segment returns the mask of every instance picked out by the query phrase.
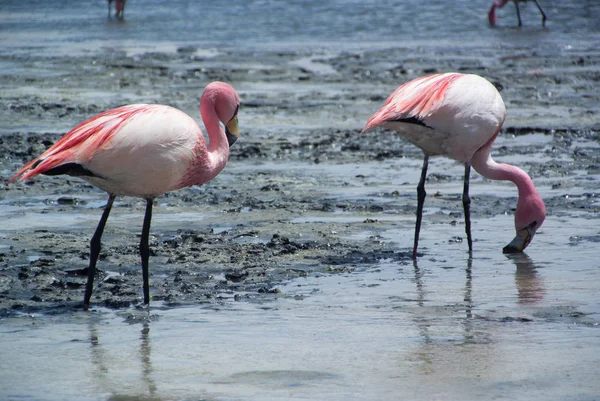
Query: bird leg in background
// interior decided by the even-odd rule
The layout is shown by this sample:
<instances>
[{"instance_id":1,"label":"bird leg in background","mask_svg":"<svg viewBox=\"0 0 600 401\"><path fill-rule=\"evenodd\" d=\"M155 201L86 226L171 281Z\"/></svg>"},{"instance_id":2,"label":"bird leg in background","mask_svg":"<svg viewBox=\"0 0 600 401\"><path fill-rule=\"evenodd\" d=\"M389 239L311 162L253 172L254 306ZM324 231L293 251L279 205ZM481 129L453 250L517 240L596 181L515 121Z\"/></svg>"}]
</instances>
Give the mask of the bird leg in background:
<instances>
[{"instance_id":1,"label":"bird leg in background","mask_svg":"<svg viewBox=\"0 0 600 401\"><path fill-rule=\"evenodd\" d=\"M122 20L124 17L124 9L126 0L116 0L116 6L115 4L116 9L115 11L115 15L117 18Z\"/></svg>"},{"instance_id":2,"label":"bird leg in background","mask_svg":"<svg viewBox=\"0 0 600 401\"><path fill-rule=\"evenodd\" d=\"M414 244L413 251L413 259L416 259L420 229L422 218L422 214L424 202L426 195L425 187L425 183L427 172L429 155L425 154L422 168L421 177L419 183L417 187L418 203L417 210L417 216L415 228Z\"/></svg>"},{"instance_id":3,"label":"bird leg in background","mask_svg":"<svg viewBox=\"0 0 600 401\"><path fill-rule=\"evenodd\" d=\"M520 12L518 1L514 1L515 7L516 7L516 11L518 19L518 26L521 27L522 27L522 22Z\"/></svg>"},{"instance_id":4,"label":"bird leg in background","mask_svg":"<svg viewBox=\"0 0 600 401\"><path fill-rule=\"evenodd\" d=\"M546 15L540 5L537 0L534 0L535 3L542 15L542 24L545 28L545 24L547 17L546 19Z\"/></svg>"},{"instance_id":5,"label":"bird leg in background","mask_svg":"<svg viewBox=\"0 0 600 401\"><path fill-rule=\"evenodd\" d=\"M149 244L148 246L152 212L153 198L146 199L146 208L141 237L139 249L141 258L143 278L143 282L144 304L148 306L149 302Z\"/></svg>"},{"instance_id":6,"label":"bird leg in background","mask_svg":"<svg viewBox=\"0 0 600 401\"><path fill-rule=\"evenodd\" d=\"M115 197L114 195L109 195L109 197L95 232L90 242L90 260L88 270L88 278L86 284L83 307L84 310L88 310L91 296L92 294L94 277L96 270L96 264L101 248L101 239L104 229L107 220L111 210Z\"/></svg>"},{"instance_id":7,"label":"bird leg in background","mask_svg":"<svg viewBox=\"0 0 600 401\"><path fill-rule=\"evenodd\" d=\"M469 253L472 254L472 243L471 230L470 209L470 205L471 201L469 195L470 169L471 167L469 162L466 162L465 165L464 186L462 198L463 205L465 218L465 227L467 238Z\"/></svg>"}]
</instances>

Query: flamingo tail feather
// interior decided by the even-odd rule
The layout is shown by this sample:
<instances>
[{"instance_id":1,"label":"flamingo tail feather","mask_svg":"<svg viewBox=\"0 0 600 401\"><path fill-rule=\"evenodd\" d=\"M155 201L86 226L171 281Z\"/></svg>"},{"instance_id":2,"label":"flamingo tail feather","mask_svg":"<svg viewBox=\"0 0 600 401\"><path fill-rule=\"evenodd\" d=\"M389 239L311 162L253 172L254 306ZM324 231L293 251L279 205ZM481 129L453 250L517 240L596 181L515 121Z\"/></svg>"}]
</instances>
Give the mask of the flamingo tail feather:
<instances>
[{"instance_id":1,"label":"flamingo tail feather","mask_svg":"<svg viewBox=\"0 0 600 401\"><path fill-rule=\"evenodd\" d=\"M453 73L447 73L445 74L436 74L419 78L404 84L397 89L390 95L381 109L370 118L363 130L363 132L378 126L388 121L400 121L412 123L417 123L421 125L427 125L422 121L429 115L444 101L448 87L457 79L461 77L461 74Z\"/></svg>"},{"instance_id":2,"label":"flamingo tail feather","mask_svg":"<svg viewBox=\"0 0 600 401\"><path fill-rule=\"evenodd\" d=\"M23 181L41 174L45 174L53 170L50 175L60 174L57 171L72 171L77 175L81 170L73 167L83 161L88 161L92 157L95 150L101 147L113 137L127 121L140 112L147 111L150 105L129 105L106 111L95 116L81 123L66 134L42 154L22 167L17 173L8 180L9 183L18 179ZM72 168L57 169L57 167L70 163ZM78 174L82 176L91 174ZM85 143L85 149L82 148Z\"/></svg>"}]
</instances>

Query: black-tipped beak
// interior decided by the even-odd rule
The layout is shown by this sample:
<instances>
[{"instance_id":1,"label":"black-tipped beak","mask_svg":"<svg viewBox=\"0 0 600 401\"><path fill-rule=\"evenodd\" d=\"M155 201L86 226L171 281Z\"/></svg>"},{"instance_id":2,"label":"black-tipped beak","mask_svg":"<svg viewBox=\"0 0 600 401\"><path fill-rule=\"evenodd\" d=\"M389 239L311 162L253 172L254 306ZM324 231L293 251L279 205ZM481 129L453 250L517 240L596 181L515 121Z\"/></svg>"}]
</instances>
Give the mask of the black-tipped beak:
<instances>
[{"instance_id":1,"label":"black-tipped beak","mask_svg":"<svg viewBox=\"0 0 600 401\"><path fill-rule=\"evenodd\" d=\"M506 254L518 253L523 252L526 247L528 246L536 232L537 222L533 222L528 226L522 229L517 231L517 235L508 245L503 248L503 253Z\"/></svg>"},{"instance_id":2,"label":"black-tipped beak","mask_svg":"<svg viewBox=\"0 0 600 401\"><path fill-rule=\"evenodd\" d=\"M239 134L238 122L237 113L236 114L228 123L227 123L225 128L226 134L227 139L230 147L237 141Z\"/></svg>"}]
</instances>

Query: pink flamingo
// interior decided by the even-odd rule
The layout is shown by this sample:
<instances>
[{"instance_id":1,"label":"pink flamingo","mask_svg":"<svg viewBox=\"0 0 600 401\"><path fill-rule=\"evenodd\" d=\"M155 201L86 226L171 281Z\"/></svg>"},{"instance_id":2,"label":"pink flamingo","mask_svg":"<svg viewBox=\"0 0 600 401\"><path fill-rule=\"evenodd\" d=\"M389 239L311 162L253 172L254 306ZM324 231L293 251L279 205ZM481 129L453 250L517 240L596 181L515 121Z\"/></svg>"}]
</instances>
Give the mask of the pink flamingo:
<instances>
[{"instance_id":1,"label":"pink flamingo","mask_svg":"<svg viewBox=\"0 0 600 401\"><path fill-rule=\"evenodd\" d=\"M486 178L497 180L510 180L517 186L519 197L514 218L517 236L503 249L504 253L521 252L528 246L536 231L542 224L546 215L545 206L528 175L518 167L506 164L498 164L491 158L491 147L505 119L505 106L499 93L491 83L479 76L454 73L444 73L418 78L402 85L391 94L382 108L370 118L363 131L378 127L394 130L424 151L424 159L420 181L417 188L418 202L413 251L413 258L416 258L424 200L426 195L424 186L430 156L443 155L463 163L465 167L464 186L462 198L465 215L465 226L470 254L472 251L469 187L470 166Z\"/></svg>"},{"instance_id":2,"label":"pink flamingo","mask_svg":"<svg viewBox=\"0 0 600 401\"><path fill-rule=\"evenodd\" d=\"M148 241L154 198L169 191L205 183L217 176L227 163L230 147L238 137L238 112L240 101L238 95L230 85L220 82L213 82L207 86L201 98L200 110L209 138L208 148L202 132L195 120L180 110L165 105L137 104L124 106L103 112L79 124L45 152L27 164L12 177L9 182L18 178L22 181L40 175L58 175L63 174L80 177L109 194L108 201L90 244L90 259L83 306L88 309L92 291L97 259L101 248L101 237L114 200L116 196L132 196L146 199L146 208L140 244L143 280L144 304L149 304L148 262L149 256ZM225 124L225 131L220 123Z\"/></svg>"},{"instance_id":3,"label":"pink flamingo","mask_svg":"<svg viewBox=\"0 0 600 401\"><path fill-rule=\"evenodd\" d=\"M520 28L522 26L522 22L520 14L519 3L522 2L524 3L528 1L526 0L494 0L490 9L488 16L489 21L490 25L495 26L496 24L496 8L501 8L505 6L509 1L511 1L515 4L518 20L518 24ZM546 15L537 0L533 0L542 15L542 24L545 28Z\"/></svg>"},{"instance_id":4,"label":"pink flamingo","mask_svg":"<svg viewBox=\"0 0 600 401\"><path fill-rule=\"evenodd\" d=\"M110 19L111 5L113 1L115 2L115 16L120 19L124 19L124 11L126 0L112 0L108 0L108 16Z\"/></svg>"}]
</instances>

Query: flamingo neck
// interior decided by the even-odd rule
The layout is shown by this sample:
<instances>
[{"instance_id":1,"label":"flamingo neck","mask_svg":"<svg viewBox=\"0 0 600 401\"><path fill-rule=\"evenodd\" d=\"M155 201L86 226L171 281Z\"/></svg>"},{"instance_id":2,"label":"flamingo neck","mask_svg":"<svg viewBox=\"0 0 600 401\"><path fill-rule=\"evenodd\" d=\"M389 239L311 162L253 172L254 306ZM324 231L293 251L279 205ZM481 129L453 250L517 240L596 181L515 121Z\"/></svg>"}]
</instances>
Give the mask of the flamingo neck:
<instances>
[{"instance_id":1,"label":"flamingo neck","mask_svg":"<svg viewBox=\"0 0 600 401\"><path fill-rule=\"evenodd\" d=\"M496 24L496 8L501 8L505 6L505 4L510 0L495 0L492 4L488 14L489 23L493 26L497 25Z\"/></svg>"},{"instance_id":2,"label":"flamingo neck","mask_svg":"<svg viewBox=\"0 0 600 401\"><path fill-rule=\"evenodd\" d=\"M222 171L226 164L229 156L229 145L224 130L221 125L215 109L215 101L209 97L203 96L201 100L200 112L208 135L209 142L207 147L203 139L198 141L194 150L195 157L188 169L188 171L180 182L178 188L196 185L201 185L213 179ZM200 131L199 135L203 135Z\"/></svg>"},{"instance_id":3,"label":"flamingo neck","mask_svg":"<svg viewBox=\"0 0 600 401\"><path fill-rule=\"evenodd\" d=\"M217 114L214 100L209 97L203 97L200 110L203 122L206 128L209 139L208 152L211 153L225 153L227 157L229 153L229 145L223 128Z\"/></svg>"},{"instance_id":4,"label":"flamingo neck","mask_svg":"<svg viewBox=\"0 0 600 401\"><path fill-rule=\"evenodd\" d=\"M217 115L214 98L207 97L203 97L201 105L201 115L208 134L209 142L207 149L207 160L208 162L206 174L210 175L209 180L215 177L225 166L228 160L229 154L229 144L224 130Z\"/></svg>"},{"instance_id":5,"label":"flamingo neck","mask_svg":"<svg viewBox=\"0 0 600 401\"><path fill-rule=\"evenodd\" d=\"M495 180L507 180L512 182L517 186L518 192L518 200L515 212L515 225L518 230L530 224L532 218L539 228L545 217L545 206L536 190L531 178L521 169L512 165L501 163L496 163L491 156L491 144L476 152L474 156L471 160L471 166L484 177Z\"/></svg>"},{"instance_id":6,"label":"flamingo neck","mask_svg":"<svg viewBox=\"0 0 600 401\"><path fill-rule=\"evenodd\" d=\"M497 8L501 8L505 6L508 2L510 0L495 0L493 3L493 7Z\"/></svg>"},{"instance_id":7,"label":"flamingo neck","mask_svg":"<svg viewBox=\"0 0 600 401\"><path fill-rule=\"evenodd\" d=\"M511 181L518 187L519 200L531 194L537 194L533 183L528 174L518 167L507 164L495 162L491 156L491 146L489 145L477 151L471 160L471 164L475 170L483 176L489 179Z\"/></svg>"}]
</instances>

